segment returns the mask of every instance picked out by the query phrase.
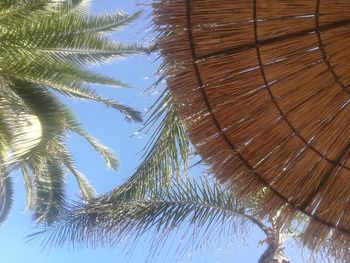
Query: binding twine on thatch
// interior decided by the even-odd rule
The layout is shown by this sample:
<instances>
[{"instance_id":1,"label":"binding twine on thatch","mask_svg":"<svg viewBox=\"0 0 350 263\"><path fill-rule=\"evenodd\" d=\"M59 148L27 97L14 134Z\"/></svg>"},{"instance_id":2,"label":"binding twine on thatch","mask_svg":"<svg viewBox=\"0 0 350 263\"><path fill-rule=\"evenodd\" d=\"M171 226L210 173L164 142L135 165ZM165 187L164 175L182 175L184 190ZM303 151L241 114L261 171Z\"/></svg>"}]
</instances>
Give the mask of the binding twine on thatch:
<instances>
[{"instance_id":1,"label":"binding twine on thatch","mask_svg":"<svg viewBox=\"0 0 350 263\"><path fill-rule=\"evenodd\" d=\"M309 216L309 222L304 232L304 243L315 251L323 245L339 259L349 262L350 228L350 34L350 0L344 0L155 0L153 4L155 21L158 30L165 33L158 41L168 69L167 84L180 108L180 114L186 123L192 143L210 167L220 182L236 184L236 195L245 198L253 196L265 189L259 212L262 216L282 211L287 219L291 219L299 211Z\"/></svg>"}]
</instances>

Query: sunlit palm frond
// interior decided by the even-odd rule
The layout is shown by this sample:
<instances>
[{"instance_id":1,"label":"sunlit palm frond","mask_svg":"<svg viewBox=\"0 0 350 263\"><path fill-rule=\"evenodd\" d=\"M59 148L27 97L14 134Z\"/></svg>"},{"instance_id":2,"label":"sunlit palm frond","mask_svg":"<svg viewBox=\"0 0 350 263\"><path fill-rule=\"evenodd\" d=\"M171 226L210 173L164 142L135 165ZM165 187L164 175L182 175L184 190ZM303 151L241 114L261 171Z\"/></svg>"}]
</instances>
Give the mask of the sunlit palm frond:
<instances>
[{"instance_id":1,"label":"sunlit palm frond","mask_svg":"<svg viewBox=\"0 0 350 263\"><path fill-rule=\"evenodd\" d=\"M107 199L111 198L116 200L121 199L127 200L144 196L149 191L155 191L164 187L170 182L173 175L178 175L182 172L186 172L187 168L190 151L190 144L183 123L177 114L176 109L176 104L171 103L171 95L166 91L164 91L154 105L145 126L142 130L151 129L155 126L149 142L145 148L144 159L133 175L120 187L115 190L111 194L107 195Z\"/></svg>"},{"instance_id":2,"label":"sunlit palm frond","mask_svg":"<svg viewBox=\"0 0 350 263\"><path fill-rule=\"evenodd\" d=\"M40 14L43 15L47 9L48 5L53 2L50 0L37 0L33 1L13 0L3 0L0 4L0 23L5 26L12 26L15 24L20 24L21 19L26 19L29 13L31 15L36 15ZM4 28L1 29L4 30Z\"/></svg>"},{"instance_id":3,"label":"sunlit palm frond","mask_svg":"<svg viewBox=\"0 0 350 263\"><path fill-rule=\"evenodd\" d=\"M122 81L96 73L87 65L104 63L117 58L144 52L144 48L138 45L122 44L112 40L106 33L118 30L134 21L141 13L130 15L120 12L108 15L92 16L86 13L90 0L5 0L0 2L0 64L0 137L1 169L6 168L10 171L21 168L27 193L26 200L26 209L34 211L35 220L40 223L51 224L64 209L65 201L65 184L66 170L70 171L76 178L84 200L94 199L95 193L85 177L76 168L72 157L66 146L69 132L74 132L85 138L106 161L107 165L116 170L118 166L118 162L113 153L80 127L76 121L73 125L67 115L68 108L58 99L57 92L72 98L94 101L115 109L122 113L130 121L142 122L141 113L114 100L101 96L90 85L101 85L127 87ZM12 206L8 195L2 195L3 209ZM10 189L7 183L1 189Z\"/></svg>"},{"instance_id":4,"label":"sunlit palm frond","mask_svg":"<svg viewBox=\"0 0 350 263\"><path fill-rule=\"evenodd\" d=\"M65 166L68 170L70 172L73 174L78 184L81 193L85 201L91 200L91 199L96 197L96 193L94 188L91 185L85 176L75 167L73 158L65 146L61 147L62 154L61 152L62 157L62 161Z\"/></svg>"},{"instance_id":5,"label":"sunlit palm frond","mask_svg":"<svg viewBox=\"0 0 350 263\"><path fill-rule=\"evenodd\" d=\"M79 135L86 139L86 141L90 143L95 150L104 158L107 166L108 167L115 170L118 170L119 166L119 162L118 160L112 151L112 150L102 144L93 137L87 133L82 129L75 129L74 131Z\"/></svg>"},{"instance_id":6,"label":"sunlit palm frond","mask_svg":"<svg viewBox=\"0 0 350 263\"><path fill-rule=\"evenodd\" d=\"M22 99L26 106L30 109L30 113L38 118L40 123L41 129L41 138L40 142L32 152L39 152L40 148L44 152L48 142L54 137L63 137L65 130L63 113L65 108L63 104L52 94L44 87L41 87L31 83L17 80L12 83L11 87L14 92ZM25 157L31 158L32 153ZM32 134L28 134L29 138Z\"/></svg>"},{"instance_id":7,"label":"sunlit palm frond","mask_svg":"<svg viewBox=\"0 0 350 263\"><path fill-rule=\"evenodd\" d=\"M79 35L88 34L96 32L100 33L104 32L108 32L115 31L119 30L126 26L136 19L140 17L142 11L138 11L132 15L123 12L119 12L112 14L103 15L95 16L88 16L82 15L78 16L74 13L70 15L64 16L65 24L62 26L68 26L75 29L75 35Z\"/></svg>"},{"instance_id":8,"label":"sunlit palm frond","mask_svg":"<svg viewBox=\"0 0 350 263\"><path fill-rule=\"evenodd\" d=\"M1 92L0 99L1 103L0 108L0 114L2 123L1 132L2 142L4 143L4 147L2 151L2 165L8 165L24 159L30 151L40 143L42 134L42 129L39 119L20 96L6 83L1 83Z\"/></svg>"},{"instance_id":9,"label":"sunlit palm frond","mask_svg":"<svg viewBox=\"0 0 350 263\"><path fill-rule=\"evenodd\" d=\"M36 162L34 166L30 167L33 171L35 187L36 191L36 203L34 217L35 221L39 223L51 224L58 218L59 214L63 211L65 202L65 173L60 162L55 160L51 160L43 159L41 163Z\"/></svg>"},{"instance_id":10,"label":"sunlit palm frond","mask_svg":"<svg viewBox=\"0 0 350 263\"><path fill-rule=\"evenodd\" d=\"M8 126L8 122L7 124L3 119L0 119L0 159L5 159L7 155L7 151L9 150L11 145L12 135Z\"/></svg>"},{"instance_id":11,"label":"sunlit palm frond","mask_svg":"<svg viewBox=\"0 0 350 263\"><path fill-rule=\"evenodd\" d=\"M2 224L7 218L10 212L12 206L13 200L13 186L12 179L9 175L7 171L4 169L0 169L0 224Z\"/></svg>"},{"instance_id":12,"label":"sunlit palm frond","mask_svg":"<svg viewBox=\"0 0 350 263\"><path fill-rule=\"evenodd\" d=\"M26 205L25 210L32 210L35 208L36 202L36 195L34 185L33 177L29 172L29 171L28 167L24 164L19 168L21 168L21 172L23 176L24 184L25 182L26 196Z\"/></svg>"},{"instance_id":13,"label":"sunlit palm frond","mask_svg":"<svg viewBox=\"0 0 350 263\"><path fill-rule=\"evenodd\" d=\"M81 126L79 122L75 119L74 115L67 109L65 113L66 122L67 128L70 132L73 132L84 138L105 160L108 167L115 170L118 170L119 164L119 162L117 158L114 154L110 149L99 142L92 136L85 131Z\"/></svg>"},{"instance_id":14,"label":"sunlit palm frond","mask_svg":"<svg viewBox=\"0 0 350 263\"><path fill-rule=\"evenodd\" d=\"M196 230L193 236L187 236L193 242L195 237L199 241L221 232L222 223L229 228L235 228L237 219L243 223L248 222L256 224L265 231L266 227L249 214L248 210L241 206L230 193L211 181L206 180L198 181L184 179L186 180L172 180L164 191L151 192L143 198L115 202L101 198L94 200L87 205L74 207L71 211L66 213L58 222L45 232L44 243L59 246L67 242L74 246L104 244L115 245L127 238L138 237L151 231L158 232L151 237L156 243L160 239L163 243L173 230L177 229L186 222ZM197 236L198 232L202 234Z\"/></svg>"},{"instance_id":15,"label":"sunlit palm frond","mask_svg":"<svg viewBox=\"0 0 350 263\"><path fill-rule=\"evenodd\" d=\"M66 1L56 0L59 2L59 6L58 7L61 12L65 13L65 12L69 13L74 12L83 13L87 12L88 8L90 7L91 1L92 0L64 0Z\"/></svg>"}]
</instances>

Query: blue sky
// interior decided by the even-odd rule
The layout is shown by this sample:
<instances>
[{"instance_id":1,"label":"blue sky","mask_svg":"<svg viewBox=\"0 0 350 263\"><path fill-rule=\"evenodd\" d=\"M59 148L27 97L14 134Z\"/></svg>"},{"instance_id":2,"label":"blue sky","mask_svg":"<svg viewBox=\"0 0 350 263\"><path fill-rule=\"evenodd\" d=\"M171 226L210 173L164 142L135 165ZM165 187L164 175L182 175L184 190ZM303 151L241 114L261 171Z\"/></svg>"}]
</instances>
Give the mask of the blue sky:
<instances>
[{"instance_id":1,"label":"blue sky","mask_svg":"<svg viewBox=\"0 0 350 263\"><path fill-rule=\"evenodd\" d=\"M125 122L121 115L114 111L93 103L74 101L65 101L72 107L87 130L105 144L112 148L119 158L121 164L120 171L116 174L106 168L102 159L81 139L73 136L70 141L70 146L79 168L90 180L100 194L110 191L132 174L141 158L140 152L147 139L142 136L132 136L139 126ZM147 239L140 239L132 256L124 254L122 247L99 247L94 249L88 248L73 250L68 247L52 248L43 250L38 242L26 244L24 237L35 230L31 221L30 214L23 212L24 206L24 194L23 183L20 176L15 174L15 203L8 221L0 229L1 263L41 263L84 262L88 263L103 262L122 262L141 263L147 261ZM157 96L156 92L145 92L155 78L152 76L156 69L158 64L154 61L155 57L138 56L112 63L97 69L99 71L131 84L133 89L118 89L98 87L101 93L143 111L148 107ZM256 262L264 247L258 247L258 243L263 237L257 229L253 228L245 241L236 238L233 244L230 238L221 241L228 244L226 248L217 244L206 245L204 251L192 251L188 253L179 261L172 261L170 256L164 259L164 253L157 258L148 257L148 262L196 262L200 263L223 262ZM149 21L148 17L142 17L137 24L129 27L125 30L112 35L112 37L123 42L133 42L137 41L141 43L149 41L148 30ZM97 13L123 10L131 13L141 8L135 7L135 3L127 0L94 0L92 7L92 12ZM68 179L69 194L73 197L78 193L77 186L73 179ZM289 244L288 255L296 262L301 262L300 258L295 256L297 250ZM177 243L181 241L176 238L170 242Z\"/></svg>"}]
</instances>

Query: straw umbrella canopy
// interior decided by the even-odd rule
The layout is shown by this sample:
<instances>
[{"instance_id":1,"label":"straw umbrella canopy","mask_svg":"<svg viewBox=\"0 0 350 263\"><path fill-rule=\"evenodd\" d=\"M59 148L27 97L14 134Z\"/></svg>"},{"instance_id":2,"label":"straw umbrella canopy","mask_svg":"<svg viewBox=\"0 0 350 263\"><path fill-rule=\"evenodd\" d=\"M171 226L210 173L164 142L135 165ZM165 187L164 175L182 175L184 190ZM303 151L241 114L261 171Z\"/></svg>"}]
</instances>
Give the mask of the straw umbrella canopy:
<instances>
[{"instance_id":1,"label":"straw umbrella canopy","mask_svg":"<svg viewBox=\"0 0 350 263\"><path fill-rule=\"evenodd\" d=\"M248 198L260 193L264 195L260 208L261 215L272 215L278 212L284 213L286 221L300 211L309 217L309 223L305 230L305 243L315 250L331 236L333 248L344 257L349 254L350 223L350 18L350 0L214 0L154 0L155 25L163 33L158 42L166 64L168 85L174 97L174 101L180 105L180 114L185 121L192 142L202 157L209 165L219 181L237 185L235 192L241 197Z\"/></svg>"}]
</instances>

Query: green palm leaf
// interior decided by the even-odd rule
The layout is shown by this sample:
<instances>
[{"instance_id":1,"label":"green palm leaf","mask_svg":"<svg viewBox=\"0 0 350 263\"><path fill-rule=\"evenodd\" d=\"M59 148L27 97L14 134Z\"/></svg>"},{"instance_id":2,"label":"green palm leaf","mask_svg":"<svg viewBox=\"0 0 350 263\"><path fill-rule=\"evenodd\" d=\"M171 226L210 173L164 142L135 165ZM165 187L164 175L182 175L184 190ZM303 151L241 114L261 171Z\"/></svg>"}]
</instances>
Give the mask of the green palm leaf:
<instances>
[{"instance_id":1,"label":"green palm leaf","mask_svg":"<svg viewBox=\"0 0 350 263\"><path fill-rule=\"evenodd\" d=\"M68 130L77 134L86 140L105 160L108 167L114 169L114 170L118 170L119 165L119 161L118 160L110 149L99 142L93 137L84 130L71 112L67 110L65 113L66 120L67 120L66 124Z\"/></svg>"},{"instance_id":2,"label":"green palm leaf","mask_svg":"<svg viewBox=\"0 0 350 263\"><path fill-rule=\"evenodd\" d=\"M94 189L90 184L86 177L75 167L73 159L68 150L65 149L65 147L61 147L64 149L62 155L62 161L63 163L66 167L75 177L84 200L88 201L96 197L96 193Z\"/></svg>"},{"instance_id":3,"label":"green palm leaf","mask_svg":"<svg viewBox=\"0 0 350 263\"><path fill-rule=\"evenodd\" d=\"M10 212L12 206L13 200L13 186L12 179L9 175L7 171L3 169L1 169L0 178L0 224L1 224L6 220L8 215Z\"/></svg>"},{"instance_id":4,"label":"green palm leaf","mask_svg":"<svg viewBox=\"0 0 350 263\"><path fill-rule=\"evenodd\" d=\"M33 179L31 174L29 172L29 168L26 167L26 165L22 165L21 167L21 171L24 179L26 191L26 205L25 210L33 210L35 207L36 200L36 196Z\"/></svg>"},{"instance_id":5,"label":"green palm leaf","mask_svg":"<svg viewBox=\"0 0 350 263\"><path fill-rule=\"evenodd\" d=\"M177 106L171 102L171 96L166 89L155 103L151 109L148 121L146 122L143 130L154 128L149 142L144 149L145 153L144 158L134 174L120 187L114 190L107 198L118 200L120 199L127 200L141 197L146 195L148 191L155 191L159 189L166 188L168 184L173 176L187 171L189 156L191 151L189 142L184 125L176 112Z\"/></svg>"},{"instance_id":6,"label":"green palm leaf","mask_svg":"<svg viewBox=\"0 0 350 263\"><path fill-rule=\"evenodd\" d=\"M65 207L65 179L67 169L76 179L82 196L86 201L95 198L95 192L84 175L76 168L72 157L66 146L69 133L74 132L86 139L105 160L108 166L115 170L118 170L118 160L110 150L87 132L83 130L78 121L74 120L74 115L59 99L57 92L71 98L94 101L115 109L124 115L128 121L142 122L141 113L116 101L102 96L90 86L95 85L129 87L123 82L110 77L95 73L88 65L105 63L114 59L144 52L145 48L138 45L126 45L111 40L106 33L119 30L140 16L139 12L132 15L120 12L108 15L92 16L86 13L90 1L84 0L2 0L0 4L0 74L0 161L3 167L10 171L20 169L23 176L27 193L26 198L26 209L33 211L36 222L47 224L53 223ZM1 185L1 219L5 220L11 205L12 189L7 175Z\"/></svg>"},{"instance_id":7,"label":"green palm leaf","mask_svg":"<svg viewBox=\"0 0 350 263\"><path fill-rule=\"evenodd\" d=\"M50 224L54 222L58 217L64 208L64 201L65 173L62 168L59 161L52 160L42 160L42 163L35 165L32 169L35 176L34 183L35 181L36 195L37 200L35 208L34 218L37 222Z\"/></svg>"},{"instance_id":8,"label":"green palm leaf","mask_svg":"<svg viewBox=\"0 0 350 263\"><path fill-rule=\"evenodd\" d=\"M249 214L249 209L245 209L230 193L212 181L204 180L172 180L164 191L150 192L146 197L129 200L112 201L102 198L92 200L89 204L82 206L73 206L72 212L67 212L60 220L45 232L44 243L57 246L67 242L75 246L93 244L118 244L128 237L138 237L153 230L159 233L149 237L159 245L157 238L164 242L172 231L185 223L190 225L201 235L188 237L194 243L194 238L198 238L196 242L210 238L213 233L221 233L220 229L223 224L234 229L238 219L241 223L248 221L259 226L264 232L268 228Z\"/></svg>"},{"instance_id":9,"label":"green palm leaf","mask_svg":"<svg viewBox=\"0 0 350 263\"><path fill-rule=\"evenodd\" d=\"M91 1L89 0L69 0L62 2L63 1L59 1L59 7L62 11L63 12L71 13L72 12L85 13L89 7Z\"/></svg>"}]
</instances>

